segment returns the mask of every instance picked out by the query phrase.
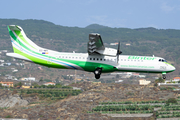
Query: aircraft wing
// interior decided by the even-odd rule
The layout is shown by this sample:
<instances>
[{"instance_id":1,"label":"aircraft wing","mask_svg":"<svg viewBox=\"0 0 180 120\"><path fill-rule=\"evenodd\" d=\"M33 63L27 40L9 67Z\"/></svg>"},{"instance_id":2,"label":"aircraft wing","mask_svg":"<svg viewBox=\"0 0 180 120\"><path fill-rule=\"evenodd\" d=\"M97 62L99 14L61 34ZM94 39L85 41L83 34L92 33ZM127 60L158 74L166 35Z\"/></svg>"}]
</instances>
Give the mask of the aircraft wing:
<instances>
[{"instance_id":1,"label":"aircraft wing","mask_svg":"<svg viewBox=\"0 0 180 120\"><path fill-rule=\"evenodd\" d=\"M105 48L105 47L101 38L100 34L96 33L93 33L89 34L89 39L87 47L88 47L87 50L89 55L99 54L100 55L115 56L116 56L117 50L112 48Z\"/></svg>"}]
</instances>

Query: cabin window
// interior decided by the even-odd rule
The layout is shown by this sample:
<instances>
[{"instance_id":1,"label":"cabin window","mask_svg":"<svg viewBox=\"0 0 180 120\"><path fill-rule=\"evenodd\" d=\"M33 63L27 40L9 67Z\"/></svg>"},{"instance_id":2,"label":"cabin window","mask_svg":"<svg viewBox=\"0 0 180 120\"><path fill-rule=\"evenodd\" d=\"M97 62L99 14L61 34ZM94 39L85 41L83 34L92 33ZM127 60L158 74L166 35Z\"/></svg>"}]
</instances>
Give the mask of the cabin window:
<instances>
[{"instance_id":1,"label":"cabin window","mask_svg":"<svg viewBox=\"0 0 180 120\"><path fill-rule=\"evenodd\" d=\"M99 60L97 57L97 62Z\"/></svg>"},{"instance_id":2,"label":"cabin window","mask_svg":"<svg viewBox=\"0 0 180 120\"><path fill-rule=\"evenodd\" d=\"M61 57L64 58L64 56Z\"/></svg>"},{"instance_id":3,"label":"cabin window","mask_svg":"<svg viewBox=\"0 0 180 120\"><path fill-rule=\"evenodd\" d=\"M106 59L103 60L106 61Z\"/></svg>"},{"instance_id":4,"label":"cabin window","mask_svg":"<svg viewBox=\"0 0 180 120\"><path fill-rule=\"evenodd\" d=\"M58 57L61 58L61 56Z\"/></svg>"},{"instance_id":5,"label":"cabin window","mask_svg":"<svg viewBox=\"0 0 180 120\"><path fill-rule=\"evenodd\" d=\"M78 58L81 59L81 57Z\"/></svg>"},{"instance_id":6,"label":"cabin window","mask_svg":"<svg viewBox=\"0 0 180 120\"><path fill-rule=\"evenodd\" d=\"M78 57L75 58L78 59Z\"/></svg>"},{"instance_id":7,"label":"cabin window","mask_svg":"<svg viewBox=\"0 0 180 120\"><path fill-rule=\"evenodd\" d=\"M95 58L92 59L95 60Z\"/></svg>"},{"instance_id":8,"label":"cabin window","mask_svg":"<svg viewBox=\"0 0 180 120\"><path fill-rule=\"evenodd\" d=\"M102 61L102 58L99 59Z\"/></svg>"},{"instance_id":9,"label":"cabin window","mask_svg":"<svg viewBox=\"0 0 180 120\"><path fill-rule=\"evenodd\" d=\"M160 62L163 60L159 59Z\"/></svg>"},{"instance_id":10,"label":"cabin window","mask_svg":"<svg viewBox=\"0 0 180 120\"><path fill-rule=\"evenodd\" d=\"M89 59L92 60L92 58Z\"/></svg>"}]
</instances>

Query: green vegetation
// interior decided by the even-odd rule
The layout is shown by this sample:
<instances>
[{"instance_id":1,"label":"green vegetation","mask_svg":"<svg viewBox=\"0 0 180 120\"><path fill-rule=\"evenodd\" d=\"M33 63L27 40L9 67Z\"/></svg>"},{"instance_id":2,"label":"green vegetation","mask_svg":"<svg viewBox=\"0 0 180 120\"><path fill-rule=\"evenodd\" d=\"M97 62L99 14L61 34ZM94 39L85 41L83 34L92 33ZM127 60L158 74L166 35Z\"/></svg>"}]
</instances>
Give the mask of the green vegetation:
<instances>
[{"instance_id":1,"label":"green vegetation","mask_svg":"<svg viewBox=\"0 0 180 120\"><path fill-rule=\"evenodd\" d=\"M165 103L167 101L161 101L155 100L157 101L139 101L135 102L129 101L115 102L103 102L99 103L102 105L113 104L139 104L152 103Z\"/></svg>"},{"instance_id":2,"label":"green vegetation","mask_svg":"<svg viewBox=\"0 0 180 120\"><path fill-rule=\"evenodd\" d=\"M88 111L87 113L91 113L98 112L105 114L137 114L150 113L154 113L156 115L156 118L169 118L180 117L180 103L177 102L180 101L180 97L177 98L179 99L171 98L170 98L166 101L146 101L134 102L130 101L118 102L103 102L99 103L100 105L92 109L92 111ZM161 109L155 112L154 112L154 108L158 108L157 107Z\"/></svg>"},{"instance_id":3,"label":"green vegetation","mask_svg":"<svg viewBox=\"0 0 180 120\"><path fill-rule=\"evenodd\" d=\"M170 105L166 105L161 108L161 110L157 111L156 114L157 118L167 118L180 117L180 111L176 111L176 110L180 110L180 105L178 104L172 104Z\"/></svg>"},{"instance_id":4,"label":"green vegetation","mask_svg":"<svg viewBox=\"0 0 180 120\"><path fill-rule=\"evenodd\" d=\"M43 85L39 85L36 83L35 83L29 88L33 88L34 85L34 88L59 88L72 89L72 87L70 86L64 86L59 83L58 83L55 85L47 85L49 86Z\"/></svg>"},{"instance_id":5,"label":"green vegetation","mask_svg":"<svg viewBox=\"0 0 180 120\"><path fill-rule=\"evenodd\" d=\"M14 87L22 87L22 83L20 82L16 84L15 83Z\"/></svg>"},{"instance_id":6,"label":"green vegetation","mask_svg":"<svg viewBox=\"0 0 180 120\"><path fill-rule=\"evenodd\" d=\"M174 98L169 98L166 102L166 104L175 103L177 103L177 100Z\"/></svg>"},{"instance_id":7,"label":"green vegetation","mask_svg":"<svg viewBox=\"0 0 180 120\"><path fill-rule=\"evenodd\" d=\"M4 118L12 118L12 116L10 115L8 115Z\"/></svg>"},{"instance_id":8,"label":"green vegetation","mask_svg":"<svg viewBox=\"0 0 180 120\"><path fill-rule=\"evenodd\" d=\"M65 89L26 89L22 90L22 89L18 91L23 97L30 97L28 96L32 97L37 96L41 99L47 99L45 98L53 100L63 99L70 95L74 96L77 95L83 91L79 90Z\"/></svg>"},{"instance_id":9,"label":"green vegetation","mask_svg":"<svg viewBox=\"0 0 180 120\"><path fill-rule=\"evenodd\" d=\"M123 105L109 106L108 105L102 106L97 106L97 107L92 109L92 111L135 111L139 110L142 111L147 110L145 111L150 110L151 111L155 108L153 106L149 105L138 105L135 104L131 105Z\"/></svg>"}]
</instances>

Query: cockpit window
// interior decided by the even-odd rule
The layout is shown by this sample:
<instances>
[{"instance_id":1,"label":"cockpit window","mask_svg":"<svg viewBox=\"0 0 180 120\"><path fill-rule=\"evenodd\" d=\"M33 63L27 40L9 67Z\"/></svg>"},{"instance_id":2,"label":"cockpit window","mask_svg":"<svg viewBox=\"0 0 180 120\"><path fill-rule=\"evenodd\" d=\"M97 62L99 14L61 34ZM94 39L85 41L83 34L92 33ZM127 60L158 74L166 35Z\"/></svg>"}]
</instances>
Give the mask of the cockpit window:
<instances>
[{"instance_id":1,"label":"cockpit window","mask_svg":"<svg viewBox=\"0 0 180 120\"><path fill-rule=\"evenodd\" d=\"M164 59L159 59L159 62L168 62Z\"/></svg>"},{"instance_id":2,"label":"cockpit window","mask_svg":"<svg viewBox=\"0 0 180 120\"><path fill-rule=\"evenodd\" d=\"M164 62L168 62L165 60L164 58Z\"/></svg>"}]
</instances>

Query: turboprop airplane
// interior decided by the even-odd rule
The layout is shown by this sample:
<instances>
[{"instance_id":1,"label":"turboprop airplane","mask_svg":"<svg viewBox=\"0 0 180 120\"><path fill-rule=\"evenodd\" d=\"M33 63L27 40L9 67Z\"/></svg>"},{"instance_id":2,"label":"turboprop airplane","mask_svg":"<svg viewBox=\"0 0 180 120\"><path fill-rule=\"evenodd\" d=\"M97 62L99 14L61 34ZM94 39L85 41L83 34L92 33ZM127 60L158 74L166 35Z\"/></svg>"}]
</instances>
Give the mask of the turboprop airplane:
<instances>
[{"instance_id":1,"label":"turboprop airplane","mask_svg":"<svg viewBox=\"0 0 180 120\"><path fill-rule=\"evenodd\" d=\"M105 47L101 38L100 34L94 33L89 34L89 39L88 43L87 48L88 53L79 53L71 52L73 53L65 52L59 52L52 50L47 49L40 47L30 40L26 35L21 27L16 25L9 25L8 28L13 48L14 53L8 53L5 55L12 57L32 62L49 67L57 68L62 69L68 69L81 70L91 72L95 73L94 74L96 79L100 78L101 73L105 73L117 71L126 72L133 72L156 73L162 73L163 79L167 78L166 77L166 74L175 70L175 67L168 63L167 62L164 58L152 56L141 56L123 55L119 55L123 52L120 51L120 42L119 42L117 50L112 48L109 48Z\"/></svg>"}]
</instances>

